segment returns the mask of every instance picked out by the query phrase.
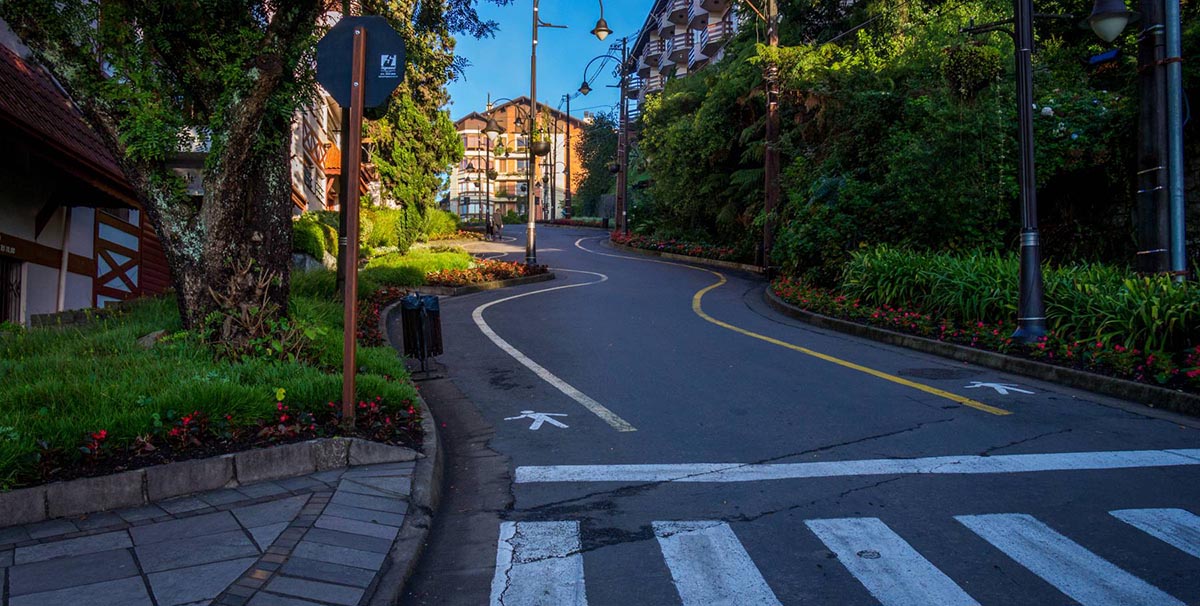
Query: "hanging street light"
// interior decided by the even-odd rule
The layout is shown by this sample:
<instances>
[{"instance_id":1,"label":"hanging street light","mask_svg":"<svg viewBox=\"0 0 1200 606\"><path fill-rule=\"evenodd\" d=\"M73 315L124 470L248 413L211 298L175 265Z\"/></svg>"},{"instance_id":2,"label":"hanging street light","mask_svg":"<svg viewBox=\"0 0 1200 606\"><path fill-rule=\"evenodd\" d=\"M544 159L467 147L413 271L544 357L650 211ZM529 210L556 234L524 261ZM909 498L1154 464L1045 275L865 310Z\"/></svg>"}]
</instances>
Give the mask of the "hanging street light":
<instances>
[{"instance_id":1,"label":"hanging street light","mask_svg":"<svg viewBox=\"0 0 1200 606\"><path fill-rule=\"evenodd\" d=\"M1106 42L1113 42L1131 21L1135 21L1139 14L1126 8L1124 0L1095 0L1093 10L1086 22L1097 36Z\"/></svg>"},{"instance_id":2,"label":"hanging street light","mask_svg":"<svg viewBox=\"0 0 1200 606\"><path fill-rule=\"evenodd\" d=\"M583 95L588 95L592 90L588 82L585 80L579 88L578 91Z\"/></svg>"}]
</instances>

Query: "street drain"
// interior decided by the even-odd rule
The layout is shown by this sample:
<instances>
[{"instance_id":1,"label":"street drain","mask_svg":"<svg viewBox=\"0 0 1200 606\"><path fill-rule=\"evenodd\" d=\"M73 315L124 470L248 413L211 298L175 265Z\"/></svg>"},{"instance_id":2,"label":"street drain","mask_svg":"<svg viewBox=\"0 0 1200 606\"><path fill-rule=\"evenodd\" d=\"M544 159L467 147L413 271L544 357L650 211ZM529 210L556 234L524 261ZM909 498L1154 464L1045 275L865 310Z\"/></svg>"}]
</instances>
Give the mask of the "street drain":
<instances>
[{"instance_id":1,"label":"street drain","mask_svg":"<svg viewBox=\"0 0 1200 606\"><path fill-rule=\"evenodd\" d=\"M915 378L935 380L946 380L963 379L979 375L978 371L970 369L938 368L911 368L898 371L897 375Z\"/></svg>"},{"instance_id":2,"label":"street drain","mask_svg":"<svg viewBox=\"0 0 1200 606\"><path fill-rule=\"evenodd\" d=\"M878 551L872 550L865 550L859 551L856 555L864 559L878 559L882 556Z\"/></svg>"}]
</instances>

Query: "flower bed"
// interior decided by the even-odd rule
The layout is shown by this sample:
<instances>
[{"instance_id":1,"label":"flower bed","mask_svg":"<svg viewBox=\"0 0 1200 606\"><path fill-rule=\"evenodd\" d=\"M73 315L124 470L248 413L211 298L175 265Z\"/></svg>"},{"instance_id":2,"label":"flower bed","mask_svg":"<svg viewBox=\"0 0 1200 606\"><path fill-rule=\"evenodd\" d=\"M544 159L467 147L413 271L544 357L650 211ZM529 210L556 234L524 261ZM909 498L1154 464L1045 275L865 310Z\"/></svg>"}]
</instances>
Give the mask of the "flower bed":
<instances>
[{"instance_id":1,"label":"flower bed","mask_svg":"<svg viewBox=\"0 0 1200 606\"><path fill-rule=\"evenodd\" d=\"M431 272L426 275L426 284L439 286L456 287L544 274L548 272L548 267L544 265L529 266L525 264L493 260L476 260L471 268L463 269L449 269Z\"/></svg>"},{"instance_id":2,"label":"flower bed","mask_svg":"<svg viewBox=\"0 0 1200 606\"><path fill-rule=\"evenodd\" d=\"M641 249L732 262L746 262L745 258L735 248L671 239L659 239L637 234L625 235L615 230L610 236L611 241L615 243Z\"/></svg>"},{"instance_id":3,"label":"flower bed","mask_svg":"<svg viewBox=\"0 0 1200 606\"><path fill-rule=\"evenodd\" d=\"M427 241L463 240L483 240L485 236L481 233L470 231L460 229L453 233L435 234L428 235Z\"/></svg>"},{"instance_id":4,"label":"flower bed","mask_svg":"<svg viewBox=\"0 0 1200 606\"><path fill-rule=\"evenodd\" d=\"M814 287L795 279L784 278L772 283L771 290L785 302L810 312L965 346L1035 359L1044 362L1200 394L1200 345L1175 355L1144 351L1124 346L1110 338L1078 339L1052 331L1034 345L1027 345L1013 341L1010 336L1016 327L1014 322L957 322L932 316L919 310L887 306L873 306L826 289Z\"/></svg>"}]
</instances>

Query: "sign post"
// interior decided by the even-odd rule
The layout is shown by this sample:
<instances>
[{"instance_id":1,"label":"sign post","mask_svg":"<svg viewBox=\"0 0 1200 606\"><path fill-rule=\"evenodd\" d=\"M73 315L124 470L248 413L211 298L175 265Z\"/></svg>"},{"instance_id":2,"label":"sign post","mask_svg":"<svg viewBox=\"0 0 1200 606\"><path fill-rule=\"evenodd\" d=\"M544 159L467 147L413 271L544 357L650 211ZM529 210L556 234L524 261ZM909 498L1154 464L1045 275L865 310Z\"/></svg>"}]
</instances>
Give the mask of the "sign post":
<instances>
[{"instance_id":1,"label":"sign post","mask_svg":"<svg viewBox=\"0 0 1200 606\"><path fill-rule=\"evenodd\" d=\"M347 202L341 209L346 219L346 241L339 244L344 245L346 274L343 295L344 314L343 381L342 402L343 424L351 428L355 422L357 303L357 268L358 264L360 179L362 147L363 109L384 105L403 77L405 53L403 41L381 16L358 17L345 17L326 34L317 45L317 80L344 110L349 110L349 131L346 138L348 149L343 150Z\"/></svg>"}]
</instances>

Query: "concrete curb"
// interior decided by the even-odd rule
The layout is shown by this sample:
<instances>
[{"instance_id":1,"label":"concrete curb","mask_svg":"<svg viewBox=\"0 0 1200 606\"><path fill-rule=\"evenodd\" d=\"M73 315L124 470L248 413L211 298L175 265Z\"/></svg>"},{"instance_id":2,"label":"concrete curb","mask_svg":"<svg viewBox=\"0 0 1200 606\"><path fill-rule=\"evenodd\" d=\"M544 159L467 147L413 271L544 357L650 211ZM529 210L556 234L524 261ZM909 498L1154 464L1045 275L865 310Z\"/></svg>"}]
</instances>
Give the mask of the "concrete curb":
<instances>
[{"instance_id":1,"label":"concrete curb","mask_svg":"<svg viewBox=\"0 0 1200 606\"><path fill-rule=\"evenodd\" d=\"M684 255L659 251L655 251L633 247L609 241L608 244L614 249L647 256L654 256L695 265L702 265L742 271L759 275L763 274L763 268L752 265Z\"/></svg>"},{"instance_id":2,"label":"concrete curb","mask_svg":"<svg viewBox=\"0 0 1200 606\"><path fill-rule=\"evenodd\" d=\"M408 448L377 443L355 438L335 437L255 449L208 458L176 462L109 475L58 482L0 493L0 510L5 512L5 526L38 522L53 518L93 513L127 507L136 507L175 497L222 488L232 488L257 482L301 476L317 471L370 463L405 462L418 459L420 454Z\"/></svg>"},{"instance_id":3,"label":"concrete curb","mask_svg":"<svg viewBox=\"0 0 1200 606\"><path fill-rule=\"evenodd\" d=\"M606 232L611 232L613 228L606 228L602 226L569 225L562 225L549 223L537 222L538 228L543 227L569 229L585 229L600 230Z\"/></svg>"},{"instance_id":4,"label":"concrete curb","mask_svg":"<svg viewBox=\"0 0 1200 606\"><path fill-rule=\"evenodd\" d=\"M774 310L784 315L816 326L977 365L1063 385L1103 395L1134 401L1151 407L1200 417L1200 396L1155 386L1070 368L1063 367L901 333L817 314L800 309L782 301L769 287L764 290L764 301Z\"/></svg>"},{"instance_id":5,"label":"concrete curb","mask_svg":"<svg viewBox=\"0 0 1200 606\"><path fill-rule=\"evenodd\" d=\"M389 552L388 565L376 578L369 606L391 606L399 603L404 589L415 570L426 544L426 540L433 524L433 516L441 502L444 467L444 458L433 413L424 400L418 396L423 411L422 422L423 438L422 449L424 456L417 461L412 480L409 509L399 532ZM397 307L398 301L386 308L381 314L381 326L390 344L391 338L386 329L387 320Z\"/></svg>"},{"instance_id":6,"label":"concrete curb","mask_svg":"<svg viewBox=\"0 0 1200 606\"><path fill-rule=\"evenodd\" d=\"M506 280L488 282L457 287L433 286L426 286L414 288L418 293L442 296L455 296L499 289L509 287L554 280L556 276L552 271L544 274L514 278Z\"/></svg>"}]
</instances>

